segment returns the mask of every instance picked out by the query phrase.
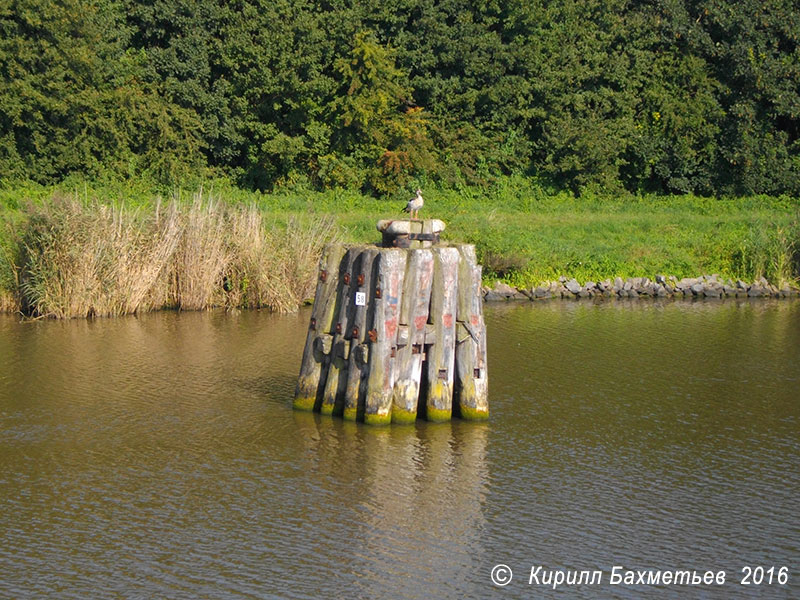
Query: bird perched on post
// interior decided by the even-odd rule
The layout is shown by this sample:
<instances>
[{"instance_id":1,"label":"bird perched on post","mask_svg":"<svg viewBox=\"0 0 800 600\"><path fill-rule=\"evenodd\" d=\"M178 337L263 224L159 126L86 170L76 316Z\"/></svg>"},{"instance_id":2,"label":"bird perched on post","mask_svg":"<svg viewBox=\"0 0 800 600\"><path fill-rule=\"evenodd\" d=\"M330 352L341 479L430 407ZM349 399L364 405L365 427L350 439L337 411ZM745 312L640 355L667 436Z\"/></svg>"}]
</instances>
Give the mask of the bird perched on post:
<instances>
[{"instance_id":1,"label":"bird perched on post","mask_svg":"<svg viewBox=\"0 0 800 600\"><path fill-rule=\"evenodd\" d=\"M403 210L409 213L411 219L418 218L418 213L419 209L423 207L424 202L421 191L421 189L416 189L416 196L410 199L407 204Z\"/></svg>"}]
</instances>

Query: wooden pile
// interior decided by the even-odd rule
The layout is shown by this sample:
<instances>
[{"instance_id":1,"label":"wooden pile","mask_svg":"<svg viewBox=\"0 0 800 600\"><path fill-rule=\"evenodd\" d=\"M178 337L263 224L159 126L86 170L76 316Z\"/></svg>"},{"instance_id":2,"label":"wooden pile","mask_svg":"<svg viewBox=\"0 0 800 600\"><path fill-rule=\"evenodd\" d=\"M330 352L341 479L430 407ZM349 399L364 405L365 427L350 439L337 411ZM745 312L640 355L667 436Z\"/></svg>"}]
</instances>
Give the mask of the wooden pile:
<instances>
[{"instance_id":1,"label":"wooden pile","mask_svg":"<svg viewBox=\"0 0 800 600\"><path fill-rule=\"evenodd\" d=\"M336 244L327 246L321 259L319 277L294 402L296 410L313 410L371 424L410 423L421 417L431 421L448 421L453 414L465 419L478 420L488 418L488 393L486 363L486 336L482 310L481 269L476 260L474 246L461 244L449 245L427 243L423 248L346 247Z\"/></svg>"}]
</instances>

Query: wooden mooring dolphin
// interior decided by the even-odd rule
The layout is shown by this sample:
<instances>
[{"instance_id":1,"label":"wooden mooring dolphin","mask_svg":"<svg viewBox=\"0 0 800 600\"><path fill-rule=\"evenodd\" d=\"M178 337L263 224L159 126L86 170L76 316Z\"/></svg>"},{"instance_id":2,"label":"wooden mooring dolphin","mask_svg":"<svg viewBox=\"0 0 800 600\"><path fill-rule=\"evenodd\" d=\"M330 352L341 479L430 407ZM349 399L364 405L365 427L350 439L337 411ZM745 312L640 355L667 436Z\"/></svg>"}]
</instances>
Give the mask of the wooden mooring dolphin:
<instances>
[{"instance_id":1,"label":"wooden mooring dolphin","mask_svg":"<svg viewBox=\"0 0 800 600\"><path fill-rule=\"evenodd\" d=\"M488 376L486 368L486 334L482 311L481 274L473 245L439 243L439 235L445 224L437 220L413 221L379 221L378 228L383 234L382 246L327 246L322 254L314 302L293 406L299 410L315 410L370 424L413 423L418 417L437 422L450 420L452 414L470 420L488 419Z\"/></svg>"}]
</instances>

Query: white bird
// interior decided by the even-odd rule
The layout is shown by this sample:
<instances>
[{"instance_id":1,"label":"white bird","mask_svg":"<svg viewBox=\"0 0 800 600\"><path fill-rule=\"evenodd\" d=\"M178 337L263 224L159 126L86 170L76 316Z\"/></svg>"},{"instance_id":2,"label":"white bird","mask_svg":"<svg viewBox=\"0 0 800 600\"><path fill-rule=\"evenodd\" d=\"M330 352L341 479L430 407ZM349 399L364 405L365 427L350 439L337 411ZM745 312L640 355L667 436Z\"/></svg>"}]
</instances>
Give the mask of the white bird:
<instances>
[{"instance_id":1,"label":"white bird","mask_svg":"<svg viewBox=\"0 0 800 600\"><path fill-rule=\"evenodd\" d=\"M416 196L409 200L406 206L403 210L406 212L410 213L410 218L418 218L418 213L419 209L423 207L424 201L422 195L421 189L416 189Z\"/></svg>"}]
</instances>

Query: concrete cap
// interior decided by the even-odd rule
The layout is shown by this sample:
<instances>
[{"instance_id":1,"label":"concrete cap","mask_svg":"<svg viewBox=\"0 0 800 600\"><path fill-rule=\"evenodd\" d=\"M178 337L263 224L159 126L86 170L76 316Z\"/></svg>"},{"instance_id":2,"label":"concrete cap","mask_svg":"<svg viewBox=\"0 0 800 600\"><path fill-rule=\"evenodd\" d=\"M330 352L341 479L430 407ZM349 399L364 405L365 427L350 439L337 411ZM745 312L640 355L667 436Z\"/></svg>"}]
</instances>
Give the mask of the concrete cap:
<instances>
[{"instance_id":1,"label":"concrete cap","mask_svg":"<svg viewBox=\"0 0 800 600\"><path fill-rule=\"evenodd\" d=\"M413 220L405 219L399 219L397 220L381 220L377 222L377 230L383 233L393 235L402 235L424 231L430 233L441 233L446 227L444 222L438 219Z\"/></svg>"}]
</instances>

